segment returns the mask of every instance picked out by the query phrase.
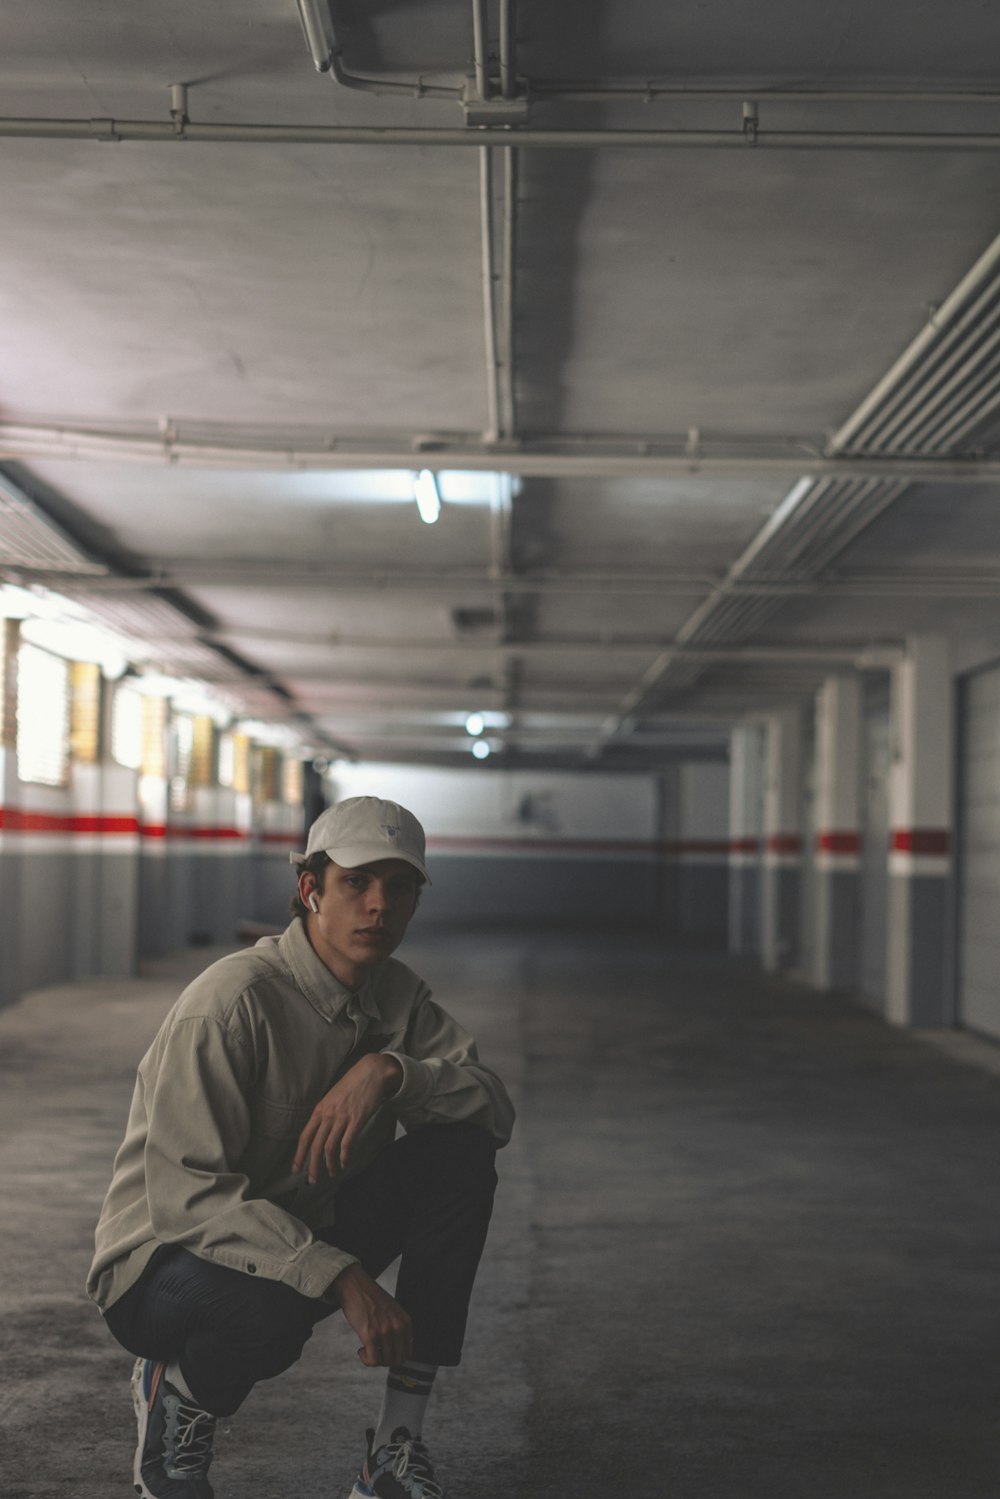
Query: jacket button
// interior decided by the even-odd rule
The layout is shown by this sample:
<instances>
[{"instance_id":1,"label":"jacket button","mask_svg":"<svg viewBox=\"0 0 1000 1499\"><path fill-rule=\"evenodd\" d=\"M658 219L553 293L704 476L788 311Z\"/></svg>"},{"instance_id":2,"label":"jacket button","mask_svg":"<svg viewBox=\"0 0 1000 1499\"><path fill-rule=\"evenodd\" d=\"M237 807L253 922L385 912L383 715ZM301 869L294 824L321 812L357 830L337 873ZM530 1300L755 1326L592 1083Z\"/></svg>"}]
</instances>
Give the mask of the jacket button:
<instances>
[{"instance_id":1,"label":"jacket button","mask_svg":"<svg viewBox=\"0 0 1000 1499\"><path fill-rule=\"evenodd\" d=\"M247 1266L248 1273L253 1274L257 1273L257 1265L251 1261Z\"/></svg>"}]
</instances>

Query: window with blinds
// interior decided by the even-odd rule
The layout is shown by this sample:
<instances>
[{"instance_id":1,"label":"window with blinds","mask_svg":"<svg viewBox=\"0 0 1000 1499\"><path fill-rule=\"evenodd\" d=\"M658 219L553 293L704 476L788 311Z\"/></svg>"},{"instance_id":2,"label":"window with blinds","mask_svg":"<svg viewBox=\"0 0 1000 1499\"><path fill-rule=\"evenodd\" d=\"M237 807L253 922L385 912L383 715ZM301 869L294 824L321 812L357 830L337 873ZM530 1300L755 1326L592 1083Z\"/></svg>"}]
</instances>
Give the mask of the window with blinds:
<instances>
[{"instance_id":1,"label":"window with blinds","mask_svg":"<svg viewBox=\"0 0 1000 1499\"><path fill-rule=\"evenodd\" d=\"M167 704L165 698L144 694L142 701L142 752L140 768L143 776L166 778Z\"/></svg>"},{"instance_id":2,"label":"window with blinds","mask_svg":"<svg viewBox=\"0 0 1000 1499\"><path fill-rule=\"evenodd\" d=\"M20 781L51 786L65 786L69 776L70 674L68 662L36 646L26 643L21 645L18 654L16 722L16 747L17 773Z\"/></svg>"},{"instance_id":3,"label":"window with blinds","mask_svg":"<svg viewBox=\"0 0 1000 1499\"><path fill-rule=\"evenodd\" d=\"M194 718L180 713L171 720L171 770L169 788L169 805L173 811L187 811L191 805L190 778L194 741Z\"/></svg>"},{"instance_id":4,"label":"window with blinds","mask_svg":"<svg viewBox=\"0 0 1000 1499\"><path fill-rule=\"evenodd\" d=\"M282 779L283 800L290 805L301 806L303 799L303 768L302 763L299 759L286 755L283 766Z\"/></svg>"}]
</instances>

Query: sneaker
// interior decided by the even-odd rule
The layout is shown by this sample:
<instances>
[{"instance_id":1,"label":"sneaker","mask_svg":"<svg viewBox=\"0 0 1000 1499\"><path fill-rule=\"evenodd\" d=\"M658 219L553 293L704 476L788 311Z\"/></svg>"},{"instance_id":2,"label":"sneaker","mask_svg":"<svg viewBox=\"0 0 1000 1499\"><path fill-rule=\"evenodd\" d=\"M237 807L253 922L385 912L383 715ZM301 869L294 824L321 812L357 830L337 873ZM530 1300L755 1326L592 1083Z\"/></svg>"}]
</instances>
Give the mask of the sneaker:
<instances>
[{"instance_id":1,"label":"sneaker","mask_svg":"<svg viewBox=\"0 0 1000 1499\"><path fill-rule=\"evenodd\" d=\"M138 1438L133 1469L134 1489L141 1499L213 1499L213 1490L206 1477L211 1460L216 1417L205 1411L166 1381L164 1363L139 1358L134 1366L131 1388L138 1426Z\"/></svg>"},{"instance_id":2,"label":"sneaker","mask_svg":"<svg viewBox=\"0 0 1000 1499\"><path fill-rule=\"evenodd\" d=\"M411 1438L406 1427L398 1427L389 1442L373 1452L374 1428L368 1431L368 1454L349 1499L444 1499L443 1491L436 1479L427 1449L419 1439Z\"/></svg>"}]
</instances>

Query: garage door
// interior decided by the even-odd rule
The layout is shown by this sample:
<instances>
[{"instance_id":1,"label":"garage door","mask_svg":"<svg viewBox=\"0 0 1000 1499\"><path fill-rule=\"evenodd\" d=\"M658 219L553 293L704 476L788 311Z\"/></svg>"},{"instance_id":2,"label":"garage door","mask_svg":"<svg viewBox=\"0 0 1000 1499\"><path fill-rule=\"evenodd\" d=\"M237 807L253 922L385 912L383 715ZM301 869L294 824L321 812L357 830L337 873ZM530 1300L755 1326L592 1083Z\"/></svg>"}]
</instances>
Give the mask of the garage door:
<instances>
[{"instance_id":1,"label":"garage door","mask_svg":"<svg viewBox=\"0 0 1000 1499\"><path fill-rule=\"evenodd\" d=\"M1000 667L968 677L962 687L961 714L958 868L959 915L958 930L958 1019L961 1024L1000 1040Z\"/></svg>"}]
</instances>

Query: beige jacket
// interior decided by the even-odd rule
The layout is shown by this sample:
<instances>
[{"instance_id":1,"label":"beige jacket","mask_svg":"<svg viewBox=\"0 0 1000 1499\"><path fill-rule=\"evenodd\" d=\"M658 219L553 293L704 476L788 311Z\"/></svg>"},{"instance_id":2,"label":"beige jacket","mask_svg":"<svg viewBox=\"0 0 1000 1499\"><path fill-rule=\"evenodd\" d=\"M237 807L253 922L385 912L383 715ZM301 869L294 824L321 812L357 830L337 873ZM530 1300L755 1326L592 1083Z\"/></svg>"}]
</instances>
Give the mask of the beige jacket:
<instances>
[{"instance_id":1,"label":"beige jacket","mask_svg":"<svg viewBox=\"0 0 1000 1499\"><path fill-rule=\"evenodd\" d=\"M397 1120L407 1129L434 1121L468 1121L489 1131L501 1145L508 1141L515 1115L501 1080L479 1061L473 1037L431 1000L429 988L406 966L391 958L371 974L356 994L344 988L320 962L297 918L283 934L213 964L182 993L140 1065L128 1123L96 1232L96 1251L86 1289L103 1310L134 1284L159 1244L178 1244L215 1263L283 1282L309 1296L320 1297L354 1257L315 1239L313 1231L334 1223L336 1184L325 1179L312 1187L290 1170L297 1139L315 1104L361 1056L378 1050L394 1056L403 1068L402 1086L371 1120L359 1139L347 1176L363 1168L394 1136Z\"/></svg>"}]
</instances>

